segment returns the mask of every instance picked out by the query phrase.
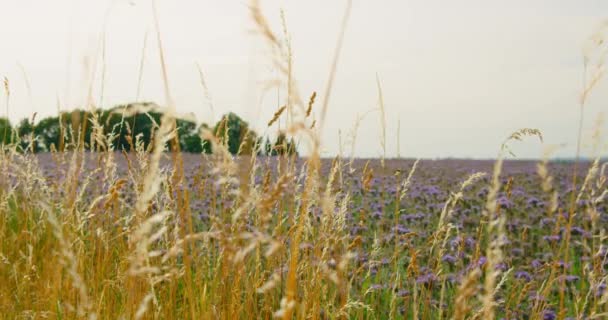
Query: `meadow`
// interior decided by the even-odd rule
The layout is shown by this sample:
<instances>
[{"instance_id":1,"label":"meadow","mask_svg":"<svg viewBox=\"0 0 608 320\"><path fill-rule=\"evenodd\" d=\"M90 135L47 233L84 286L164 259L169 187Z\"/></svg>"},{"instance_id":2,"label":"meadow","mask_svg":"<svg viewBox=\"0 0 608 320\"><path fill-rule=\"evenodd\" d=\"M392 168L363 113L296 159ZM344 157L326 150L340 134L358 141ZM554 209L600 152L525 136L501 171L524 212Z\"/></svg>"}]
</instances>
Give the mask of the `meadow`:
<instances>
[{"instance_id":1,"label":"meadow","mask_svg":"<svg viewBox=\"0 0 608 320\"><path fill-rule=\"evenodd\" d=\"M510 319L608 319L608 250L605 231L608 219L606 162L601 161L601 133L596 131L594 144L597 157L586 160L550 161L550 151L542 160L515 160L510 154L510 144L522 140L544 141L541 131L524 128L507 137L492 160L442 160L393 158L355 159L356 128L352 138L351 155L323 158L321 137L340 48L340 36L326 88L315 103L316 94L302 100L291 72L291 47L274 34L253 0L251 12L259 34L273 51L276 64L286 77L287 101L268 122L269 129L285 118L283 131L308 151L303 155L282 153L272 156L232 154L228 149L227 129L222 135L202 127L200 137L212 146L209 155L180 152L176 110L167 85L165 109L149 136L154 137L146 147L139 136L128 136L131 151L115 149L116 127L105 128L94 113L73 128L61 128L61 151L53 146L48 153L35 153L36 136L23 141L9 140L0 150L0 319ZM590 80L581 92L581 118L586 99L603 74L603 59L589 67ZM381 84L378 79L379 112L384 120ZM386 131L378 143L386 154ZM87 126L93 129L87 141L82 134ZM166 79L162 49L159 45L163 73Z\"/></svg>"},{"instance_id":2,"label":"meadow","mask_svg":"<svg viewBox=\"0 0 608 320\"><path fill-rule=\"evenodd\" d=\"M486 286L491 279L491 311L497 318L516 319L588 318L605 312L607 256L602 226L607 223L606 204L597 201L606 195L606 167L584 162L579 169L584 181L584 193L571 188L573 164L512 160L504 162L500 179L492 181L494 161L470 160L386 160L383 167L379 159L342 162L338 159L322 159L319 168L320 179L311 190L307 160L293 156L225 158L190 154L165 154L159 163L158 188L144 207L140 207L150 159L145 153L77 153L69 154L5 154L2 163L2 225L0 308L4 318L77 318L85 316L103 318L271 318L291 312L290 317L325 319L333 318L374 319L486 318ZM496 204L490 215L487 198ZM285 301L292 295L292 306ZM575 206L569 209L574 196Z\"/></svg>"}]
</instances>

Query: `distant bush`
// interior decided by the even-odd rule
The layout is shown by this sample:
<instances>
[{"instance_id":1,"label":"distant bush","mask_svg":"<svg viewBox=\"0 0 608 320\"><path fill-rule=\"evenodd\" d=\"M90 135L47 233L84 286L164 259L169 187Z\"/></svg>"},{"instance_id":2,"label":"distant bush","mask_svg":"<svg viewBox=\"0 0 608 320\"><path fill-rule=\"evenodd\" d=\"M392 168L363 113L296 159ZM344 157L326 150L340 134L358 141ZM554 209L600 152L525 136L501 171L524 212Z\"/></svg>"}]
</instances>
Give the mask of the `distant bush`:
<instances>
[{"instance_id":1,"label":"distant bush","mask_svg":"<svg viewBox=\"0 0 608 320\"><path fill-rule=\"evenodd\" d=\"M22 119L14 129L11 125L9 120L0 117L0 144L7 144L17 141L23 151L31 145L34 152L63 151L73 149L80 146L89 151L94 130L92 119L96 118L95 123L99 124L104 136L111 136L112 149L119 150L132 151L138 142L146 149L151 148L155 130L161 121L162 113L157 111L151 111L145 112L135 107L140 106L156 110L154 103L120 105L107 110L100 110L93 112L78 109L68 112L62 112L57 116L46 117L35 123L27 119ZM199 125L194 121L186 119L179 119L175 121L180 151L194 153L204 153L208 154L212 152L212 144L208 141L202 139L200 134L203 129L210 130L221 142L226 144L229 151L233 154L249 155L253 153L264 155L297 154L296 146L293 140L288 141L284 134L279 134L273 144L266 137L266 145L262 146L263 139L240 117L231 112L223 116L212 128L206 122ZM110 147L98 144L95 151L101 151ZM178 149L170 141L167 147L171 150Z\"/></svg>"}]
</instances>

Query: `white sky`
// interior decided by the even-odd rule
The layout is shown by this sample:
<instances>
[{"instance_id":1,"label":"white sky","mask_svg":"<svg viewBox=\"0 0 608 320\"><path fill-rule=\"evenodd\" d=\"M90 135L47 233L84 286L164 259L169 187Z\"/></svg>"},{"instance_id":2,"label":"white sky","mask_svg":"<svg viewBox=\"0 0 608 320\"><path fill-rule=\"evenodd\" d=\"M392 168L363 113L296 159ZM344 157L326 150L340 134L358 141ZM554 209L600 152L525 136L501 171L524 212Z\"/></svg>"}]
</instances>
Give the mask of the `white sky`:
<instances>
[{"instance_id":1,"label":"white sky","mask_svg":"<svg viewBox=\"0 0 608 320\"><path fill-rule=\"evenodd\" d=\"M353 126L357 115L377 106L376 72L382 81L388 126L387 154L395 156L397 148L397 120L401 119L401 155L409 157L494 157L503 139L519 127L541 128L548 144L567 144L557 155L568 156L573 154L578 112L577 98L581 88L583 44L608 14L608 0L460 0L354 0L324 133L325 156L338 152L338 129L346 135ZM40 117L57 113L57 98L65 110L83 104L87 89L85 59L102 56L98 41L107 15L104 82L98 74L94 84L95 101L106 106L134 101L136 97L139 65L145 35L148 30L147 45L140 100L165 102L150 1L56 0L0 0L0 76L8 77L11 87L9 118L16 120L38 112ZM202 65L217 115L231 111L243 116L261 132L277 106L276 93L268 94L259 107L258 101L263 81L273 78L261 40L254 35L246 0L158 0L157 5L172 94L179 112L193 112L200 121L211 122L195 63ZM293 45L295 75L302 95L307 96L316 89L322 97L345 4L345 0L261 0L261 4L277 34L281 33L280 8L284 9ZM379 112L364 118L358 133L357 156L377 156L381 154ZM598 114L607 109L608 85L601 83L587 105L585 127L588 134ZM538 157L543 150L535 140L514 145L519 157ZM0 105L5 115L5 95L2 91ZM23 69L32 89L28 95Z\"/></svg>"}]
</instances>

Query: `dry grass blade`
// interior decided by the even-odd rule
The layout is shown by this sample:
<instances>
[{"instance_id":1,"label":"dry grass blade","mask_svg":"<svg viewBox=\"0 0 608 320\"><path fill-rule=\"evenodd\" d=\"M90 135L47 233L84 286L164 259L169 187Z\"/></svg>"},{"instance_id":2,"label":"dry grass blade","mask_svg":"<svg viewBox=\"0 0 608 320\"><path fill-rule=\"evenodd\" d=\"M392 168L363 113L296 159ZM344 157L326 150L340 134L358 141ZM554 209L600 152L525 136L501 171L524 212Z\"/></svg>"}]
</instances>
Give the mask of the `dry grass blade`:
<instances>
[{"instance_id":1,"label":"dry grass blade","mask_svg":"<svg viewBox=\"0 0 608 320\"><path fill-rule=\"evenodd\" d=\"M313 105L315 101L316 95L317 95L316 91L314 92L313 92L309 100L308 107L306 111L306 117L308 118L311 114Z\"/></svg>"},{"instance_id":2,"label":"dry grass blade","mask_svg":"<svg viewBox=\"0 0 608 320\"><path fill-rule=\"evenodd\" d=\"M199 73L200 82L203 89L204 94L210 109L211 113L211 119L215 121L215 112L209 89L207 85L203 71L200 65L197 62L196 66Z\"/></svg>"},{"instance_id":3,"label":"dry grass blade","mask_svg":"<svg viewBox=\"0 0 608 320\"><path fill-rule=\"evenodd\" d=\"M264 15L261 10L258 0L251 0L249 6L251 15L260 33L270 41L278 45L279 41L272 31Z\"/></svg>"},{"instance_id":4,"label":"dry grass blade","mask_svg":"<svg viewBox=\"0 0 608 320\"><path fill-rule=\"evenodd\" d=\"M376 81L378 93L378 101L380 113L381 131L381 138L380 142L383 152L381 160L382 167L386 166L385 165L386 151L386 119L384 101L380 80L378 74L376 74Z\"/></svg>"},{"instance_id":5,"label":"dry grass blade","mask_svg":"<svg viewBox=\"0 0 608 320\"><path fill-rule=\"evenodd\" d=\"M344 36L350 15L352 4L352 0L347 0L346 8L344 14L341 25L340 31L336 45L330 71L329 76L324 94L323 102L321 110L319 132L319 136L322 136L321 132L323 129L331 95L333 84L334 79L337 69L337 67L343 43Z\"/></svg>"},{"instance_id":6,"label":"dry grass blade","mask_svg":"<svg viewBox=\"0 0 608 320\"><path fill-rule=\"evenodd\" d=\"M468 273L460 285L456 294L456 297L454 301L454 305L455 309L453 319L456 320L464 320L469 312L472 310L471 298L477 294L478 286L477 288L480 272L478 269L474 269L472 272Z\"/></svg>"},{"instance_id":7,"label":"dry grass blade","mask_svg":"<svg viewBox=\"0 0 608 320\"><path fill-rule=\"evenodd\" d=\"M275 112L272 119L268 122L267 126L269 127L273 125L280 117L283 112L285 111L286 107L287 106L282 106Z\"/></svg>"},{"instance_id":8,"label":"dry grass blade","mask_svg":"<svg viewBox=\"0 0 608 320\"><path fill-rule=\"evenodd\" d=\"M9 81L7 77L4 77L3 80L4 89L6 98L5 101L6 107L5 105L6 111L6 119L9 119L10 92ZM3 134L3 137L2 142L7 141L7 135L12 133L8 132L8 126L5 126Z\"/></svg>"},{"instance_id":9,"label":"dry grass blade","mask_svg":"<svg viewBox=\"0 0 608 320\"><path fill-rule=\"evenodd\" d=\"M543 138L541 131L537 129L529 128L522 128L512 133L509 137L505 139L501 146L501 151L507 151L510 155L515 156L515 155L511 150L508 144L509 142L514 140L518 141L522 141L524 137L531 136L537 136L542 144Z\"/></svg>"}]
</instances>

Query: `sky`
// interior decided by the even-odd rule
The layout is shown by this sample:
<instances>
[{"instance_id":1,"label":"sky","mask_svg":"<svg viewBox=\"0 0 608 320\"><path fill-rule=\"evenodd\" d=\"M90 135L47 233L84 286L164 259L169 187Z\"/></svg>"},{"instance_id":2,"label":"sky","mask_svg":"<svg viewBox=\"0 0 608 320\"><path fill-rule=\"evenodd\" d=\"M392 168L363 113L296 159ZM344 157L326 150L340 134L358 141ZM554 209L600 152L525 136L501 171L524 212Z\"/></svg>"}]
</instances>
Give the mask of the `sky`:
<instances>
[{"instance_id":1,"label":"sky","mask_svg":"<svg viewBox=\"0 0 608 320\"><path fill-rule=\"evenodd\" d=\"M381 82L386 116L386 153L388 157L457 158L494 158L506 137L519 128L539 128L544 136L544 145L533 139L513 143L512 148L519 158L539 158L547 146L558 145L555 157L574 156L584 72L583 61L585 43L608 17L608 0L469 0L455 1L433 0L354 0L336 73L323 134L323 155L350 154L350 140L357 117L364 115L357 130L355 155L361 157L381 156L381 114L378 110L377 75ZM13 122L37 112L39 118L85 105L90 87L96 105L107 107L135 101L154 101L162 105L165 100L151 1L135 0L0 0L0 76L9 79L10 91L8 115ZM223 113L234 112L246 119L259 133L274 134L274 129L267 129L266 124L286 96L286 89L263 90L277 75L265 42L255 31L246 0L157 0L156 5L171 94L178 112L194 114L199 122L213 123ZM293 72L299 92L306 97L315 91L323 98L347 0L260 0L261 7L275 33L282 35L281 14L283 9L293 52ZM603 111L608 111L608 84L599 82L584 106L583 155L593 155L591 135ZM201 85L197 64L203 69L214 112ZM6 92L0 92L0 116L6 116ZM321 105L318 100L315 111L318 118ZM608 129L605 122L599 126L605 134Z\"/></svg>"}]
</instances>

